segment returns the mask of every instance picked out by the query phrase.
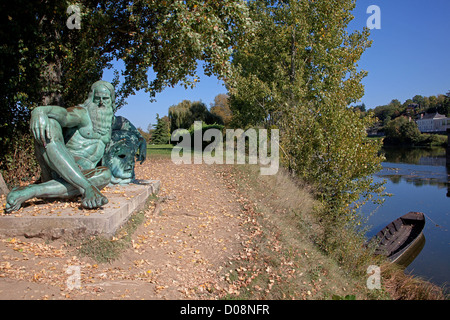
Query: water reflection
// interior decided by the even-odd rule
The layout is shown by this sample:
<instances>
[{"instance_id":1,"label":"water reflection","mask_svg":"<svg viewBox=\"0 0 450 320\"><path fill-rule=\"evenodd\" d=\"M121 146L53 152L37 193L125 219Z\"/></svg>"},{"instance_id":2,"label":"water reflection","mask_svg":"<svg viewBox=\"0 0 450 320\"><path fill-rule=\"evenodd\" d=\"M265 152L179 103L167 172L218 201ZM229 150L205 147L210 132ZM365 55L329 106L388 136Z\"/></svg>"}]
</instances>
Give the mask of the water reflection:
<instances>
[{"instance_id":1,"label":"water reflection","mask_svg":"<svg viewBox=\"0 0 450 320\"><path fill-rule=\"evenodd\" d=\"M450 198L450 166L446 162L446 150L443 148L431 148L427 149L423 148L408 149L404 148L394 148L383 148L383 153L387 160L383 163L383 169L376 175L387 179L393 183L398 184L402 181L412 184L417 187L425 185L433 185L442 188L447 188L447 192L446 196Z\"/></svg>"},{"instance_id":2,"label":"water reflection","mask_svg":"<svg viewBox=\"0 0 450 320\"><path fill-rule=\"evenodd\" d=\"M416 258L420 253L424 247L426 242L425 237L423 233L421 233L418 238L414 245L408 253L401 257L396 263L400 265L404 268L407 268Z\"/></svg>"}]
</instances>

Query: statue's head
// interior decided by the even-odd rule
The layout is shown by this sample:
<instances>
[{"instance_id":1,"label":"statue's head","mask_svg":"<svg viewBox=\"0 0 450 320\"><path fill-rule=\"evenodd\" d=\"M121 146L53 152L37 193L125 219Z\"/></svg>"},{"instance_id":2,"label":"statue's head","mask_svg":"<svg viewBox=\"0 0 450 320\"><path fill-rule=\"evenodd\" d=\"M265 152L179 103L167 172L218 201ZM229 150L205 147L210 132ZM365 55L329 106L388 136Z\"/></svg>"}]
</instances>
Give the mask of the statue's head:
<instances>
[{"instance_id":1,"label":"statue's head","mask_svg":"<svg viewBox=\"0 0 450 320\"><path fill-rule=\"evenodd\" d=\"M103 165L108 167L111 171L112 175L111 183L116 184L127 184L133 181L135 177L134 166L135 168L135 156L137 152L139 144L138 139L135 135L127 131L115 130L112 134L110 146L107 149L103 158Z\"/></svg>"},{"instance_id":2,"label":"statue's head","mask_svg":"<svg viewBox=\"0 0 450 320\"><path fill-rule=\"evenodd\" d=\"M113 86L111 83L101 80L96 82L91 86L91 90L88 98L89 102L93 102L98 106L112 107L114 113L116 109L115 100L115 91Z\"/></svg>"}]
</instances>

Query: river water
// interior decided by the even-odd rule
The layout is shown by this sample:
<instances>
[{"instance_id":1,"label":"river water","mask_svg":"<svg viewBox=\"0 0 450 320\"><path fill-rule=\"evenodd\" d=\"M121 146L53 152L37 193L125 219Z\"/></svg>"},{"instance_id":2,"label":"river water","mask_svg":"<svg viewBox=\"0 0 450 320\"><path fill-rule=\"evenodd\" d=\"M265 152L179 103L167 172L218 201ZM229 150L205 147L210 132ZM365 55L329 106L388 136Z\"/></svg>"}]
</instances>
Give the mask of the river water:
<instances>
[{"instance_id":1,"label":"river water","mask_svg":"<svg viewBox=\"0 0 450 320\"><path fill-rule=\"evenodd\" d=\"M392 197L387 197L383 205L378 207L372 204L367 205L363 208L363 212L368 218L369 231L366 236L371 237L393 220L411 211L419 211L425 214L426 221L423 233L425 237L425 244L419 254L405 270L407 274L412 274L439 285L450 285L450 168L446 168L446 152L445 148L418 149L384 148L386 160L383 164L383 169L374 176L377 181L386 180L386 192L391 193Z\"/></svg>"}]
</instances>

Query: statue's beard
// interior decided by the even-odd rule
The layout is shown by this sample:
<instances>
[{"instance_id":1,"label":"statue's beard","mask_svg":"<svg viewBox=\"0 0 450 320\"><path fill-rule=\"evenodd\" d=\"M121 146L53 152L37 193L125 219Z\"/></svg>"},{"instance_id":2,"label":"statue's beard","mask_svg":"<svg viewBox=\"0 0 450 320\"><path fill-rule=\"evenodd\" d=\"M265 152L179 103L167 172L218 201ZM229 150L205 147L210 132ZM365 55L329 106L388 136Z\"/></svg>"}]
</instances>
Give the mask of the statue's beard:
<instances>
[{"instance_id":1,"label":"statue's beard","mask_svg":"<svg viewBox=\"0 0 450 320\"><path fill-rule=\"evenodd\" d=\"M107 134L111 130L112 118L113 114L110 109L103 106L99 107L99 106L92 102L88 108L90 118L92 122L93 130L96 133L103 135Z\"/></svg>"}]
</instances>

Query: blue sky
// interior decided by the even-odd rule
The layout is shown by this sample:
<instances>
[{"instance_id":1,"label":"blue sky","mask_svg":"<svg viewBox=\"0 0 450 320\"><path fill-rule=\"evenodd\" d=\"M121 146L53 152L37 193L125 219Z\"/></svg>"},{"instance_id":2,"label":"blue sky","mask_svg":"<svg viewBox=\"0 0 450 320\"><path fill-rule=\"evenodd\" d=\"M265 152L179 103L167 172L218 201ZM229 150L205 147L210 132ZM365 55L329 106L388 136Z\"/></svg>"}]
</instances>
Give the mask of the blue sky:
<instances>
[{"instance_id":1,"label":"blue sky","mask_svg":"<svg viewBox=\"0 0 450 320\"><path fill-rule=\"evenodd\" d=\"M360 68L369 72L368 76L362 81L365 86L365 94L361 101L369 108L387 104L393 99L397 99L403 102L417 94L425 96L444 94L450 90L450 0L359 0L353 14L355 18L349 26L349 31L362 30L371 14L366 12L369 5L376 5L380 8L381 28L371 30L372 47L366 50L358 64ZM199 70L200 80L195 89L186 90L181 86L166 89L156 96L156 102L150 103L147 93L141 92L127 99L128 104L121 108L116 114L126 117L136 126L146 130L150 123L155 124L157 112L161 116L167 115L169 107L186 99L193 101L201 100L209 107L217 94L226 93L226 89L220 81L213 77L207 77ZM109 81L112 79L111 72L104 72L103 80Z\"/></svg>"}]
</instances>

